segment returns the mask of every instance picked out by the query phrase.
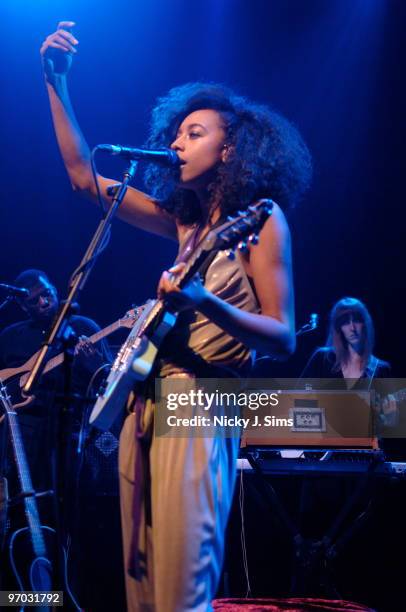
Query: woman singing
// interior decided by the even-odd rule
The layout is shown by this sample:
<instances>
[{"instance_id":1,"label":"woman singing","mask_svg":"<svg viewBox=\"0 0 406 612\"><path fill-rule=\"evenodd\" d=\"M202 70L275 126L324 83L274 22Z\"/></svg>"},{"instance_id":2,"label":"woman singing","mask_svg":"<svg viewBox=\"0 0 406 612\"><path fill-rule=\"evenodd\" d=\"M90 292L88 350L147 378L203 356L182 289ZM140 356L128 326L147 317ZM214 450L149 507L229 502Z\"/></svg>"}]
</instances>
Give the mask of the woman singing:
<instances>
[{"instance_id":1,"label":"woman singing","mask_svg":"<svg viewBox=\"0 0 406 612\"><path fill-rule=\"evenodd\" d=\"M158 296L181 312L177 325L167 339L160 353L154 377L178 377L219 376L220 371L235 376L247 374L255 349L283 359L295 348L294 307L289 230L281 208L295 203L309 184L311 172L310 155L297 130L284 118L265 107L250 102L221 84L190 83L173 89L153 109L148 148L169 147L177 153L181 163L178 175L165 168L152 167L146 174L148 194L129 188L118 214L122 219L140 228L178 242L179 254L176 267L162 274L158 287ZM215 437L165 438L154 436L154 398L148 380L142 393L129 403L130 413L125 422L120 442L121 505L128 609L167 612L208 611L216 591L222 563L224 532L232 498L238 443L238 438ZM41 49L57 141L73 188L94 200L97 196L90 165L90 152L77 123L68 97L67 74L78 42L72 33L74 22L61 22L56 32L47 37ZM188 254L205 234L229 215L245 209L262 198L271 198L278 203L260 232L259 243L231 261L222 251L217 254L206 271L204 284L196 277L180 291L173 282L173 275L179 273ZM102 192L107 203L106 188L115 181L99 176Z\"/></svg>"}]
</instances>

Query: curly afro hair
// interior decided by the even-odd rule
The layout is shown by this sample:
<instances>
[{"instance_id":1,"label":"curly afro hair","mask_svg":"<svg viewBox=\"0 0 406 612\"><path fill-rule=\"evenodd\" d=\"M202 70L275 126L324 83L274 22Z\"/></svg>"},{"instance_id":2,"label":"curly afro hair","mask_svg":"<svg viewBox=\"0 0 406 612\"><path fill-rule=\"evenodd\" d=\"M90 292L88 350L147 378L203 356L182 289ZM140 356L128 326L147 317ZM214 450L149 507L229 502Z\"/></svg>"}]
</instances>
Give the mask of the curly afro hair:
<instances>
[{"instance_id":1,"label":"curly afro hair","mask_svg":"<svg viewBox=\"0 0 406 612\"><path fill-rule=\"evenodd\" d=\"M264 106L253 103L221 84L195 82L172 88L166 97L159 98L152 114L151 128L147 146L153 148L168 147L175 139L179 125L192 112L202 109L212 109L219 113L223 121L229 153L225 162L219 166L209 190L212 205L219 205L223 217L238 210L243 210L260 198L272 198L284 208L295 205L310 183L312 172L311 156L301 136L295 127L279 114ZM185 226L199 222L201 213L197 198L193 191L179 188L173 170L150 165L145 174L145 183L150 192L159 201L159 206L172 214Z\"/></svg>"}]
</instances>

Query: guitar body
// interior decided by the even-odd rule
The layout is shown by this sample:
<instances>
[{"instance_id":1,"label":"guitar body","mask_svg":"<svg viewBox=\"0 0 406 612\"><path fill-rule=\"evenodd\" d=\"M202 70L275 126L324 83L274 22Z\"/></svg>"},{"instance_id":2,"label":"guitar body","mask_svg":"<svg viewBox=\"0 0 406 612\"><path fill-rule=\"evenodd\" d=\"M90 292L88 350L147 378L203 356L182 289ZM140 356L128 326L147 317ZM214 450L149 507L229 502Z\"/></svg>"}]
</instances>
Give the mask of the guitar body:
<instances>
[{"instance_id":1,"label":"guitar body","mask_svg":"<svg viewBox=\"0 0 406 612\"><path fill-rule=\"evenodd\" d=\"M21 366L0 370L0 379L3 383L7 382L8 392L13 399L13 409L18 408L32 403L35 398L33 395L27 398L22 397L21 390L25 384L31 371L37 360L40 350L35 353ZM127 311L123 317L105 328L98 331L87 339L94 344L121 328L131 328L142 310L143 306L136 308ZM51 371L63 363L65 354L61 353L51 358L46 364L43 373L44 374Z\"/></svg>"},{"instance_id":2,"label":"guitar body","mask_svg":"<svg viewBox=\"0 0 406 612\"><path fill-rule=\"evenodd\" d=\"M169 312L162 312L161 302L151 301L140 316L120 350L106 380L103 384L89 419L90 424L102 430L108 430L122 411L129 394L133 389L135 383L146 379L151 371L160 346L166 336L176 323L177 315ZM147 334L148 327L153 319L156 327ZM159 310L162 315L156 323L155 318Z\"/></svg>"},{"instance_id":3,"label":"guitar body","mask_svg":"<svg viewBox=\"0 0 406 612\"><path fill-rule=\"evenodd\" d=\"M1 380L9 385L10 380L16 379L19 380L21 375L29 372L32 368L39 354L39 350L34 354L22 365L18 367L6 368L0 371L0 376Z\"/></svg>"},{"instance_id":4,"label":"guitar body","mask_svg":"<svg viewBox=\"0 0 406 612\"><path fill-rule=\"evenodd\" d=\"M56 585L53 580L53 568L54 559L49 559L46 555L42 556L33 556L30 528L26 527L17 530L11 535L8 550L10 567L16 580L18 588L21 592L32 591L42 592L55 590ZM71 592L68 583L68 562L66 552L67 551L63 550L62 560L63 564L63 585L59 587L64 592L64 602L63 609L67 610L76 611L80 609ZM52 552L56 550L56 534L55 530L47 526L41 526L41 531L46 550ZM55 608L46 605L36 608L43 612L50 612ZM26 610L29 606L22 606L19 610Z\"/></svg>"},{"instance_id":5,"label":"guitar body","mask_svg":"<svg viewBox=\"0 0 406 612\"><path fill-rule=\"evenodd\" d=\"M31 535L29 527L24 527L19 529L12 534L9 545L9 559L11 568L18 585L19 591L53 591L52 566L51 561L45 556L41 556L37 557L33 555ZM51 551L55 549L55 532L52 528L45 526L41 526L41 532L44 539L47 551ZM53 608L49 606L39 607L40 610L49 611Z\"/></svg>"}]
</instances>

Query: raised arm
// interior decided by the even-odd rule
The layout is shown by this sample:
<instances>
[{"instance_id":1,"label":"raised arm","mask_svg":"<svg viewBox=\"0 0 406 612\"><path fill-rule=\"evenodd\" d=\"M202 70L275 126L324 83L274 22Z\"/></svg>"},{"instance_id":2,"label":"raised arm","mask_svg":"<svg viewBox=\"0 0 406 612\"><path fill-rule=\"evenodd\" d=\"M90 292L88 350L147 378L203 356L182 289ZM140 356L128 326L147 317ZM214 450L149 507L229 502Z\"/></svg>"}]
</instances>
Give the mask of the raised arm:
<instances>
[{"instance_id":1,"label":"raised arm","mask_svg":"<svg viewBox=\"0 0 406 612\"><path fill-rule=\"evenodd\" d=\"M90 150L77 121L70 99L68 90L67 77L72 62L72 58L76 52L78 41L71 31L76 23L69 21L62 21L55 32L47 37L41 48L46 85L49 97L53 122L60 151L73 188L97 203L96 188L92 176L90 160ZM121 219L142 229L175 240L177 235L175 222L169 215L157 207L156 203L151 197L140 191L130 188L118 213ZM106 195L107 186L117 183L113 180L99 176L101 191L105 199L109 204L109 199Z\"/></svg>"}]
</instances>

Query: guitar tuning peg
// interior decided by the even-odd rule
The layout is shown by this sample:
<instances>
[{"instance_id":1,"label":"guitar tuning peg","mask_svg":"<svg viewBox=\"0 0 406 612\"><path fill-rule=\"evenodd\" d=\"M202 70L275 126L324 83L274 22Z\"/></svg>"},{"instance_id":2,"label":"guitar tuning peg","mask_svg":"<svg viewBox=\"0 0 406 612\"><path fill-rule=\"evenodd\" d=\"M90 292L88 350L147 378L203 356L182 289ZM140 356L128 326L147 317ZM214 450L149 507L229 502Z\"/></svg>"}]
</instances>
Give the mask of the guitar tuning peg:
<instances>
[{"instance_id":1,"label":"guitar tuning peg","mask_svg":"<svg viewBox=\"0 0 406 612\"><path fill-rule=\"evenodd\" d=\"M238 216L242 216L246 215L246 211L243 211L239 210L238 212L237 210L237 214Z\"/></svg>"},{"instance_id":2,"label":"guitar tuning peg","mask_svg":"<svg viewBox=\"0 0 406 612\"><path fill-rule=\"evenodd\" d=\"M251 245L255 245L258 244L259 240L259 238L257 234L251 234L248 239L248 240Z\"/></svg>"},{"instance_id":3,"label":"guitar tuning peg","mask_svg":"<svg viewBox=\"0 0 406 612\"><path fill-rule=\"evenodd\" d=\"M230 215L227 216L227 221L230 221L228 222L235 220L233 219L235 218Z\"/></svg>"},{"instance_id":4,"label":"guitar tuning peg","mask_svg":"<svg viewBox=\"0 0 406 612\"><path fill-rule=\"evenodd\" d=\"M234 251L233 249L229 249L225 251L225 253L228 259L233 260L235 260L236 256Z\"/></svg>"},{"instance_id":5,"label":"guitar tuning peg","mask_svg":"<svg viewBox=\"0 0 406 612\"><path fill-rule=\"evenodd\" d=\"M243 241L240 241L238 244L238 248L241 252L245 253L248 252L248 247L247 242Z\"/></svg>"}]
</instances>

